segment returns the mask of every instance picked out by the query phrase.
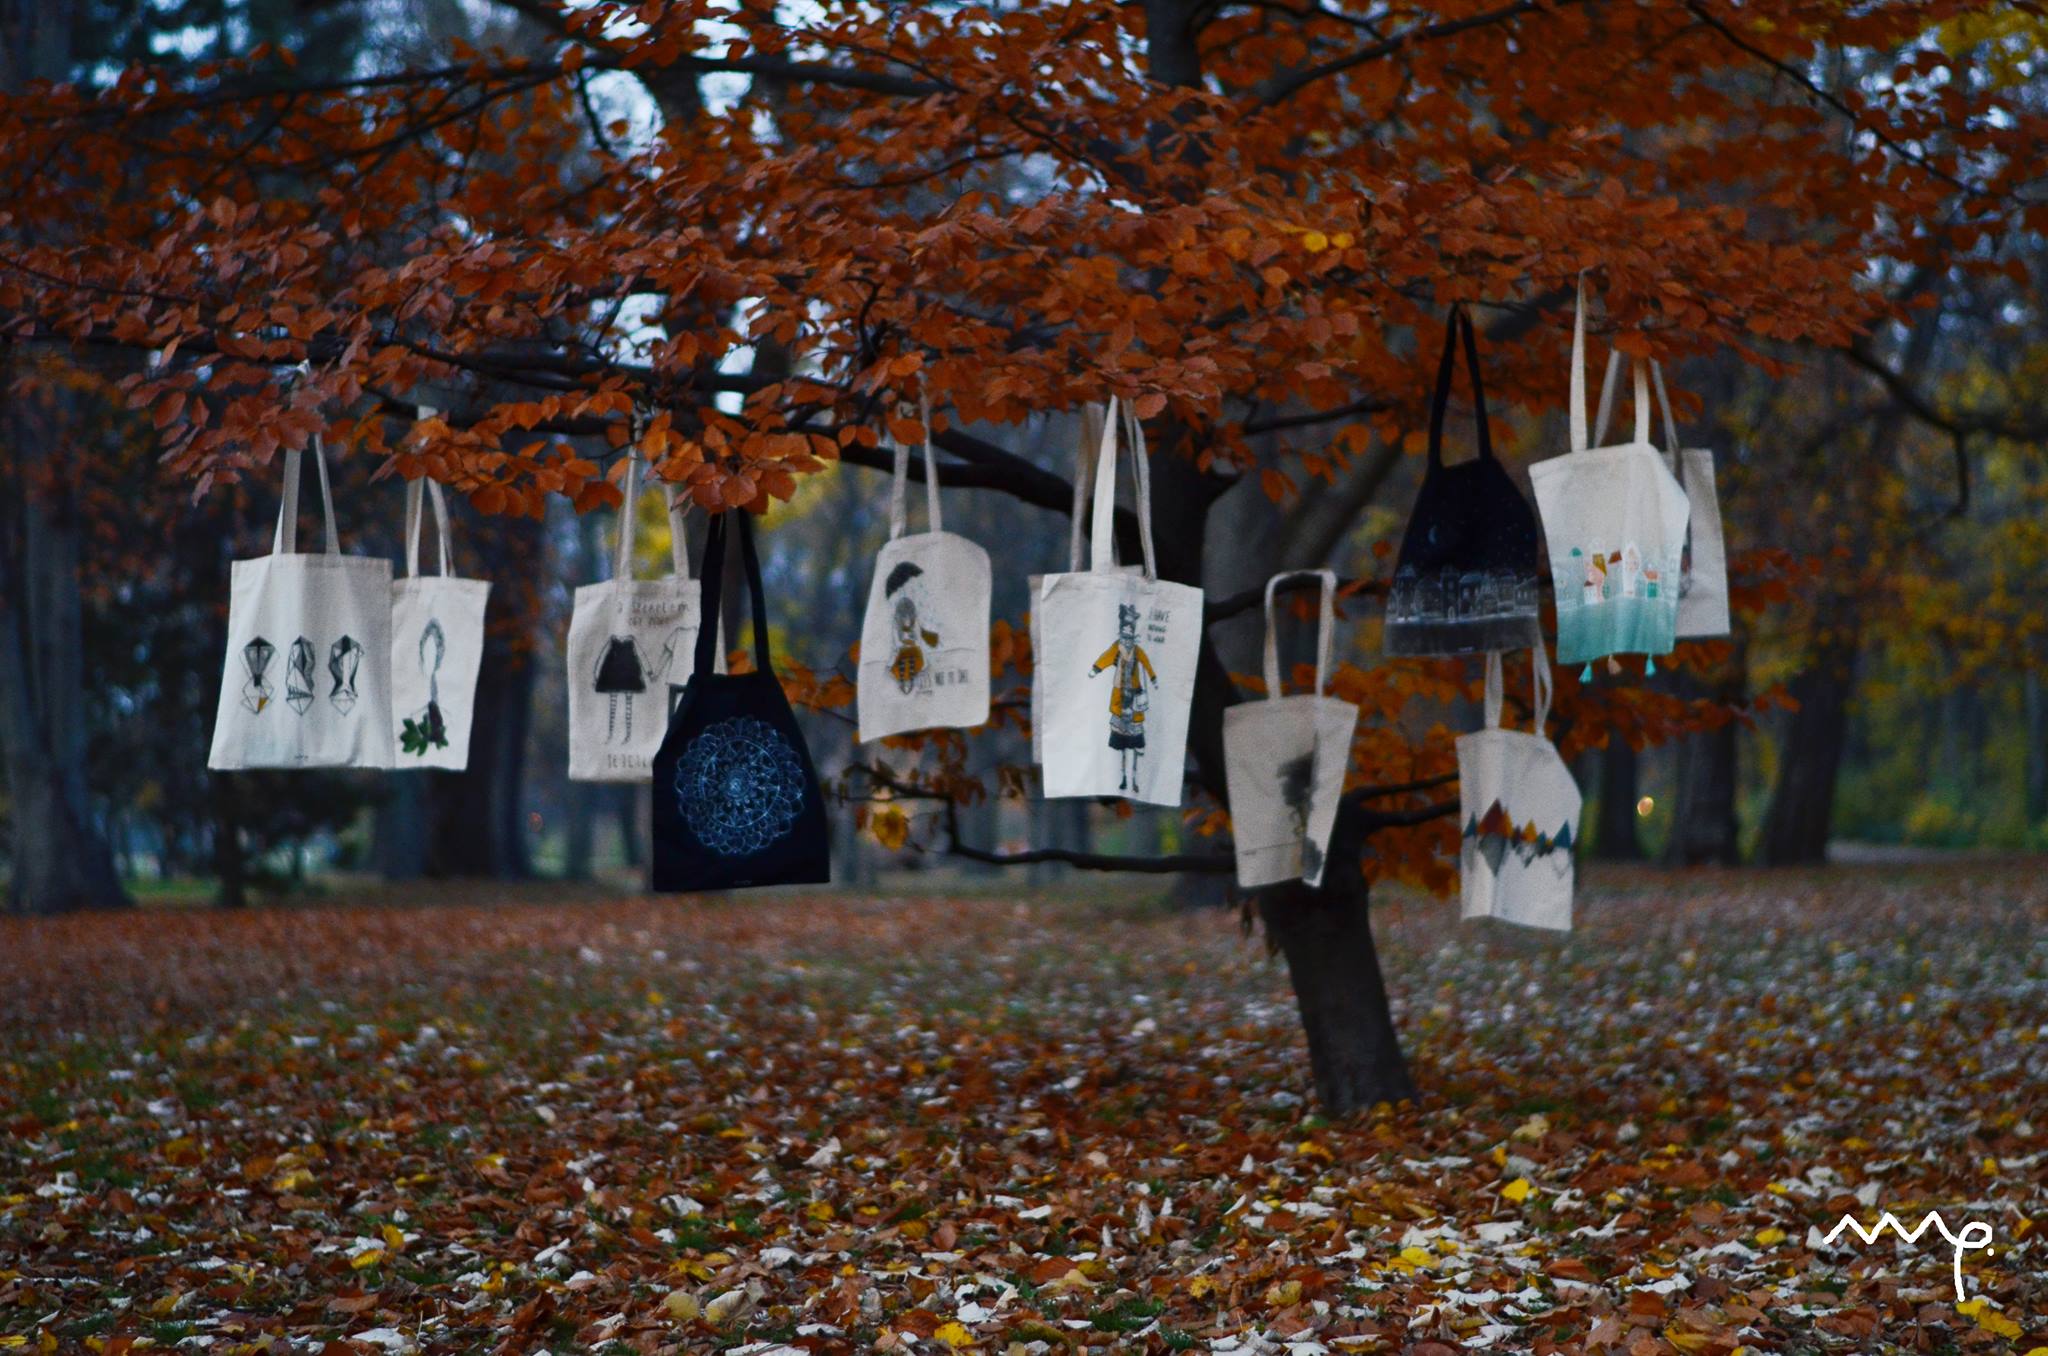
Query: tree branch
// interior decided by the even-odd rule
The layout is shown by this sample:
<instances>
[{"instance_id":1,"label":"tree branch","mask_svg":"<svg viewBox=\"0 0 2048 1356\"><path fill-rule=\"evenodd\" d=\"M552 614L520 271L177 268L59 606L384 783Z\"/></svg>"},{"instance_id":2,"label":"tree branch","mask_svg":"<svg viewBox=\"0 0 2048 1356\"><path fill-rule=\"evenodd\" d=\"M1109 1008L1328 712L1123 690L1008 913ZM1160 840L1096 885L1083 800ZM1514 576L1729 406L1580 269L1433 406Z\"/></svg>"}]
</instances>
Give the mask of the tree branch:
<instances>
[{"instance_id":1,"label":"tree branch","mask_svg":"<svg viewBox=\"0 0 2048 1356\"><path fill-rule=\"evenodd\" d=\"M1281 103L1317 81L1396 54L1412 46L1511 21L1533 11L1574 3L1578 0L1518 0L1509 4L1468 17L1412 27L1384 40L1266 83L1261 89L1258 105L1264 109Z\"/></svg>"}]
</instances>

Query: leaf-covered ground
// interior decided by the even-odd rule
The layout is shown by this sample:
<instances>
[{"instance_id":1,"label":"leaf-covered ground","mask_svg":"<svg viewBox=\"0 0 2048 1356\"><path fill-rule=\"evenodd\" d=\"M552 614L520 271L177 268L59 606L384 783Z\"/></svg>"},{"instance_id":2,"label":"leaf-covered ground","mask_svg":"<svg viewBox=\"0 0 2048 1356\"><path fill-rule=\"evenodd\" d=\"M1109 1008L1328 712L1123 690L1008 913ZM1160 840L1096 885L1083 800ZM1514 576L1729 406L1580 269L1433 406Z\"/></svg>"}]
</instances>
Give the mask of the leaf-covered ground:
<instances>
[{"instance_id":1,"label":"leaf-covered ground","mask_svg":"<svg viewBox=\"0 0 2048 1356\"><path fill-rule=\"evenodd\" d=\"M1443 904L1395 899L1377 909L1386 961L1424 1100L1338 1125L1315 1116L1285 971L1225 913L1175 915L1130 896L768 899L699 904L533 894L495 905L316 907L226 915L181 910L0 925L0 1344L20 1349L816 1351L1202 1351L2025 1352L2048 1343L2048 871L2020 865L1796 874L1608 875L1583 893L1581 927L1567 942L1457 926ZM1961 1307L1940 1237L1823 1248L1819 1238L1844 1212L1922 1217L1988 1224L1993 1249L1966 1252Z\"/></svg>"}]
</instances>

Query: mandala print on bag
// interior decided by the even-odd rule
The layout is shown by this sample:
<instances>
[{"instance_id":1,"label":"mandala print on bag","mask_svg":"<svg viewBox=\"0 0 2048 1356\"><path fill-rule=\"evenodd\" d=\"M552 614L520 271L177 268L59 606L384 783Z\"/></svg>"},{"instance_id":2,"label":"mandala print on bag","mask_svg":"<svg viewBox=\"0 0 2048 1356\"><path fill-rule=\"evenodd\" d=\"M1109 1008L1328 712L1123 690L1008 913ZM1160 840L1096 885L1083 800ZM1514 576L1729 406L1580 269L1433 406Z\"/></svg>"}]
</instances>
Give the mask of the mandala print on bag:
<instances>
[{"instance_id":1,"label":"mandala print on bag","mask_svg":"<svg viewBox=\"0 0 2048 1356\"><path fill-rule=\"evenodd\" d=\"M706 849L720 856L744 856L759 852L789 834L802 808L806 789L802 762L781 734L765 721L738 715L711 726L692 742L676 767L675 786L678 807L690 831Z\"/></svg>"}]
</instances>

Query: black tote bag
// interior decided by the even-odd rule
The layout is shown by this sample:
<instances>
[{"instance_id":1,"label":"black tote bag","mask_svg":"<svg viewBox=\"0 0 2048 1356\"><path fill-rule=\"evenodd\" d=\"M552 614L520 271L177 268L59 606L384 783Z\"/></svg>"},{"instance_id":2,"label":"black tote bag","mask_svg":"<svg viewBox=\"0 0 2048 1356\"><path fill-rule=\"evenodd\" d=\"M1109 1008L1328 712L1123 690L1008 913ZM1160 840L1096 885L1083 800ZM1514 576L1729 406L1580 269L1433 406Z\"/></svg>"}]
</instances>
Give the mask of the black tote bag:
<instances>
[{"instance_id":1,"label":"black tote bag","mask_svg":"<svg viewBox=\"0 0 2048 1356\"><path fill-rule=\"evenodd\" d=\"M658 892L693 892L769 885L826 883L830 880L828 835L823 799L807 747L771 664L762 581L749 513L733 509L713 518L700 574L704 617L718 616L729 521L735 519L751 599L757 671L743 674L714 673L717 625L706 624L698 632L695 667L675 707L653 767L652 888Z\"/></svg>"},{"instance_id":2,"label":"black tote bag","mask_svg":"<svg viewBox=\"0 0 2048 1356\"><path fill-rule=\"evenodd\" d=\"M1443 656L1531 647L1539 639L1538 528L1531 506L1494 455L1491 445L1474 328L1462 306L1450 316L1432 405L1427 468L1402 544L1386 609L1384 648L1388 656ZM1442 434L1460 336L1471 372L1477 417L1479 456L1454 466L1443 465Z\"/></svg>"}]
</instances>

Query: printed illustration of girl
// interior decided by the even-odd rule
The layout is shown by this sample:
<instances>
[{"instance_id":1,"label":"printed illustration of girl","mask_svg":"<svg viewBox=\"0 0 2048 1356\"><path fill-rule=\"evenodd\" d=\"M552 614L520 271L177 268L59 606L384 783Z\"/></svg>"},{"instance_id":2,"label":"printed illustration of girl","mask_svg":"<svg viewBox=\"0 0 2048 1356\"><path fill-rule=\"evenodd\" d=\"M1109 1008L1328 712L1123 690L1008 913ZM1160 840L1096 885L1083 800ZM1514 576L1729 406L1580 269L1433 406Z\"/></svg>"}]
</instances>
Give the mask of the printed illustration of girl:
<instances>
[{"instance_id":1,"label":"printed illustration of girl","mask_svg":"<svg viewBox=\"0 0 2048 1356\"><path fill-rule=\"evenodd\" d=\"M1607 572L1604 554L1596 550L1587 556L1582 591L1582 604L1589 605L1598 604L1604 598Z\"/></svg>"},{"instance_id":2,"label":"printed illustration of girl","mask_svg":"<svg viewBox=\"0 0 2048 1356\"><path fill-rule=\"evenodd\" d=\"M1135 630L1139 609L1130 605L1119 605L1117 640L1095 660L1089 677L1113 669L1114 679L1109 699L1109 747L1120 752L1120 790L1132 790L1138 783L1141 757L1145 746L1144 720L1149 704L1149 689L1157 684L1157 675L1147 653L1136 643Z\"/></svg>"}]
</instances>

